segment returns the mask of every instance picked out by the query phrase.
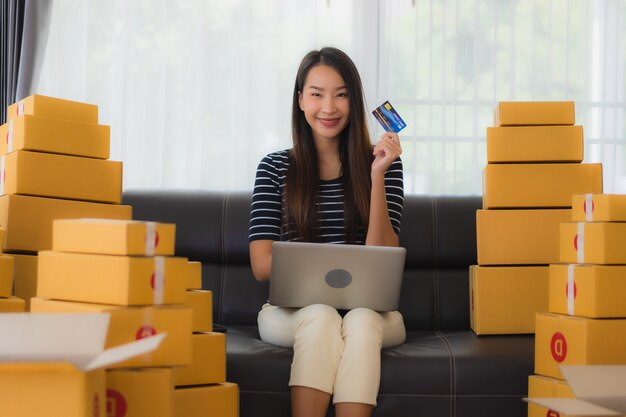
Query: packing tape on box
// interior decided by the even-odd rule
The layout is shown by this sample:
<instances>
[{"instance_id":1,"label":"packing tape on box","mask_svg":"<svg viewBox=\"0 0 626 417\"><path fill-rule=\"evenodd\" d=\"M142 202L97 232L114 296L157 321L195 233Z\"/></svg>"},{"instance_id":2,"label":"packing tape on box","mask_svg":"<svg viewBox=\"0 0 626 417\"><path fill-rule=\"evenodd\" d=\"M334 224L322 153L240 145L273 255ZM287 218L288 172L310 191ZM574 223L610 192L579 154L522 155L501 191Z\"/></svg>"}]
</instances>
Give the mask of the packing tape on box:
<instances>
[{"instance_id":1,"label":"packing tape on box","mask_svg":"<svg viewBox=\"0 0 626 417\"><path fill-rule=\"evenodd\" d=\"M18 101L17 110L17 116L20 116L24 114L24 102L25 101L22 100Z\"/></svg>"},{"instance_id":2,"label":"packing tape on box","mask_svg":"<svg viewBox=\"0 0 626 417\"><path fill-rule=\"evenodd\" d=\"M568 267L567 300L567 306L568 314L574 316L574 301L576 293L575 290L574 274L575 266L574 264L570 264Z\"/></svg>"},{"instance_id":3,"label":"packing tape on box","mask_svg":"<svg viewBox=\"0 0 626 417\"><path fill-rule=\"evenodd\" d=\"M4 155L0 157L0 195L4 195L5 181L5 175L6 177L5 170L5 157Z\"/></svg>"},{"instance_id":4,"label":"packing tape on box","mask_svg":"<svg viewBox=\"0 0 626 417\"><path fill-rule=\"evenodd\" d=\"M586 194L585 197L585 207L584 205L585 211L584 209L586 216L586 221L589 222L593 221L593 195L591 194Z\"/></svg>"},{"instance_id":5,"label":"packing tape on box","mask_svg":"<svg viewBox=\"0 0 626 417\"><path fill-rule=\"evenodd\" d=\"M7 153L10 153L13 149L13 120L10 120L8 124L8 129L6 141L7 143Z\"/></svg>"},{"instance_id":6,"label":"packing tape on box","mask_svg":"<svg viewBox=\"0 0 626 417\"><path fill-rule=\"evenodd\" d=\"M146 228L145 251L145 256L153 256L154 254L157 243L157 239L156 222L146 222Z\"/></svg>"},{"instance_id":7,"label":"packing tape on box","mask_svg":"<svg viewBox=\"0 0 626 417\"><path fill-rule=\"evenodd\" d=\"M154 292L153 301L155 305L159 305L163 304L164 298L164 283L165 275L164 277L165 263L165 258L162 256L155 256L154 259Z\"/></svg>"},{"instance_id":8,"label":"packing tape on box","mask_svg":"<svg viewBox=\"0 0 626 417\"><path fill-rule=\"evenodd\" d=\"M577 226L577 232L578 230L577 239L577 262L580 263L584 263L584 237L585 223L583 222L579 222Z\"/></svg>"}]
</instances>

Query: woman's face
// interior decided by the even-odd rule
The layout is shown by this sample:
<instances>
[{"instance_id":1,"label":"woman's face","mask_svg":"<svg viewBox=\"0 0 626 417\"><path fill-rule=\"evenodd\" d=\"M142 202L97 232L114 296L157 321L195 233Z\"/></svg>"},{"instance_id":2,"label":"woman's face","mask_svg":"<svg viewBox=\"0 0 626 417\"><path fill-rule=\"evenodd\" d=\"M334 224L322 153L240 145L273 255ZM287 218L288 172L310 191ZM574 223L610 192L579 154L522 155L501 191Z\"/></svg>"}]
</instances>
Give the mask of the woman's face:
<instances>
[{"instance_id":1,"label":"woman's face","mask_svg":"<svg viewBox=\"0 0 626 417\"><path fill-rule=\"evenodd\" d=\"M299 105L312 129L315 141L322 140L337 139L349 120L349 101L348 92L344 80L334 68L326 65L317 65L310 69L305 81L303 89L299 94Z\"/></svg>"}]
</instances>

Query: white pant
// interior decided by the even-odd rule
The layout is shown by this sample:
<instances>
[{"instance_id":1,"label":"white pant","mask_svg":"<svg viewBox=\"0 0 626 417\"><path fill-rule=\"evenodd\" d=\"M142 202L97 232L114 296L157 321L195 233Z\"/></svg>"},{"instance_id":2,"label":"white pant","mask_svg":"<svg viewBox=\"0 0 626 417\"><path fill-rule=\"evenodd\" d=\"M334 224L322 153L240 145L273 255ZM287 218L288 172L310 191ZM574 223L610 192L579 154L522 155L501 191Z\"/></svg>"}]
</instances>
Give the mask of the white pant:
<instances>
[{"instance_id":1,"label":"white pant","mask_svg":"<svg viewBox=\"0 0 626 417\"><path fill-rule=\"evenodd\" d=\"M406 334L401 314L397 311L381 313L365 308L358 308L350 311L342 318L335 308L321 304L311 305L300 309L277 307L266 303L258 315L258 322L261 339L266 342L285 347L293 347L294 353L289 386L305 386L333 394L333 403L354 402L375 405L380 381L380 349L398 345L404 342Z\"/></svg>"}]
</instances>

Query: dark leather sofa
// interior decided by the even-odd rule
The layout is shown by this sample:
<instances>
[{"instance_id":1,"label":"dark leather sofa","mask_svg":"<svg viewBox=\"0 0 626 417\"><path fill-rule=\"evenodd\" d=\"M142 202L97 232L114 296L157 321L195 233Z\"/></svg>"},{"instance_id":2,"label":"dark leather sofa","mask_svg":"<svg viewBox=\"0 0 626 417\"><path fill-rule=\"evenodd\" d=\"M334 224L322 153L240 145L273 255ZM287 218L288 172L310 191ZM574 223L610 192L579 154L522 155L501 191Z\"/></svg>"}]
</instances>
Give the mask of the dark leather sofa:
<instances>
[{"instance_id":1,"label":"dark leather sofa","mask_svg":"<svg viewBox=\"0 0 626 417\"><path fill-rule=\"evenodd\" d=\"M475 211L481 206L481 197L450 197L406 196L400 242L407 250L407 255L400 310L404 317L407 333L406 344L382 351L382 376L375 416L429 416L496 416L519 417L528 415L522 399L527 393L527 376L533 373L534 338L530 335L476 336L469 327L468 266L476 263ZM242 417L281 417L291 415L288 383L292 351L262 342L259 338L256 322L257 314L268 295L268 285L254 280L249 263L247 235L251 193L226 193L199 191L155 190L132 190L124 193L124 203L133 205L135 219L177 223L176 255L203 262L203 287L213 291L214 321L227 327L227 380L240 386L240 411Z\"/></svg>"}]
</instances>

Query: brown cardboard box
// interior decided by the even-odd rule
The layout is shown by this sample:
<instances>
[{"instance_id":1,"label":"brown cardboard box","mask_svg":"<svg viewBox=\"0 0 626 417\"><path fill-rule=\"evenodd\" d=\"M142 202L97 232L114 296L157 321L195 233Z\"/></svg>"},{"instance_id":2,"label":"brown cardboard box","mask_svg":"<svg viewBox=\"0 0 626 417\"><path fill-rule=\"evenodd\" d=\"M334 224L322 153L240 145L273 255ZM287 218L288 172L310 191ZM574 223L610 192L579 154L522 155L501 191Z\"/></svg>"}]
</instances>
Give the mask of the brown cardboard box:
<instances>
[{"instance_id":1,"label":"brown cardboard box","mask_svg":"<svg viewBox=\"0 0 626 417\"><path fill-rule=\"evenodd\" d=\"M24 150L107 159L110 155L110 126L52 118L24 115L5 124L0 127L0 155L4 155L15 150Z\"/></svg>"},{"instance_id":2,"label":"brown cardboard box","mask_svg":"<svg viewBox=\"0 0 626 417\"><path fill-rule=\"evenodd\" d=\"M223 384L178 388L175 389L175 411L174 415L177 417L205 417L209 415L224 417L239 417L239 390L237 385L232 383L225 383Z\"/></svg>"},{"instance_id":3,"label":"brown cardboard box","mask_svg":"<svg viewBox=\"0 0 626 417\"><path fill-rule=\"evenodd\" d=\"M602 164L546 164L487 164L484 170L483 199L483 208L529 208L572 207L572 194L597 193L602 193Z\"/></svg>"},{"instance_id":4,"label":"brown cardboard box","mask_svg":"<svg viewBox=\"0 0 626 417\"><path fill-rule=\"evenodd\" d=\"M31 301L31 312L36 313L110 313L110 322L105 347L109 348L118 346L157 334L167 333L167 336L158 348L149 354L137 357L115 364L115 368L141 367L152 366L172 366L189 365L191 361L191 331L192 313L190 309L179 305L125 307L102 304L94 304L48 300L34 297Z\"/></svg>"},{"instance_id":5,"label":"brown cardboard box","mask_svg":"<svg viewBox=\"0 0 626 417\"><path fill-rule=\"evenodd\" d=\"M26 311L26 304L24 300L19 298L15 296L11 296L7 298L0 298L0 313L17 313Z\"/></svg>"},{"instance_id":6,"label":"brown cardboard box","mask_svg":"<svg viewBox=\"0 0 626 417\"><path fill-rule=\"evenodd\" d=\"M37 296L41 298L120 305L182 304L186 301L185 282L178 277L188 272L187 258L177 257L148 257L82 254L47 251L40 251L39 255Z\"/></svg>"},{"instance_id":7,"label":"brown cardboard box","mask_svg":"<svg viewBox=\"0 0 626 417\"><path fill-rule=\"evenodd\" d=\"M536 317L535 350L535 373L559 379L564 379L558 366L563 365L626 365L626 319L594 319L545 313L538 313Z\"/></svg>"},{"instance_id":8,"label":"brown cardboard box","mask_svg":"<svg viewBox=\"0 0 626 417\"><path fill-rule=\"evenodd\" d=\"M12 256L0 254L0 297L10 297L13 293L14 271L14 259Z\"/></svg>"},{"instance_id":9,"label":"brown cardboard box","mask_svg":"<svg viewBox=\"0 0 626 417\"><path fill-rule=\"evenodd\" d=\"M573 125L575 122L575 106L573 101L553 101L549 102L499 102L496 108L495 119L495 126L539 125Z\"/></svg>"},{"instance_id":10,"label":"brown cardboard box","mask_svg":"<svg viewBox=\"0 0 626 417\"><path fill-rule=\"evenodd\" d=\"M95 105L35 94L17 102L9 106L7 110L7 121L15 120L22 115L30 115L78 121L88 123L98 123L98 107Z\"/></svg>"},{"instance_id":11,"label":"brown cardboard box","mask_svg":"<svg viewBox=\"0 0 626 417\"><path fill-rule=\"evenodd\" d=\"M4 244L5 251L32 252L52 249L52 223L54 219L77 218L89 217L94 218L131 219L132 215L132 207L123 205L116 205L78 201L15 195L0 196L0 225L8 230Z\"/></svg>"},{"instance_id":12,"label":"brown cardboard box","mask_svg":"<svg viewBox=\"0 0 626 417\"><path fill-rule=\"evenodd\" d=\"M116 255L143 255L147 256L160 255L174 255L175 239L175 224L125 220L95 219L63 219L53 221L53 243L52 247L53 251Z\"/></svg>"},{"instance_id":13,"label":"brown cardboard box","mask_svg":"<svg viewBox=\"0 0 626 417\"><path fill-rule=\"evenodd\" d=\"M560 225L560 262L567 263L617 264L626 264L626 223L619 223L615 222L605 223L573 223L564 223Z\"/></svg>"},{"instance_id":14,"label":"brown cardboard box","mask_svg":"<svg viewBox=\"0 0 626 417\"><path fill-rule=\"evenodd\" d=\"M187 287L189 289L202 289L202 266L201 262L194 261L190 261L188 265L189 267L189 277Z\"/></svg>"},{"instance_id":15,"label":"brown cardboard box","mask_svg":"<svg viewBox=\"0 0 626 417\"><path fill-rule=\"evenodd\" d=\"M212 317L212 292L204 290L192 290L194 289L186 291L184 304L193 309L193 332L210 332L213 330L212 325L213 322Z\"/></svg>"},{"instance_id":16,"label":"brown cardboard box","mask_svg":"<svg viewBox=\"0 0 626 417\"><path fill-rule=\"evenodd\" d=\"M569 264L555 264L550 266L549 312L596 318L626 318L626 303L624 303L624 294L626 294L626 266L612 266Z\"/></svg>"},{"instance_id":17,"label":"brown cardboard box","mask_svg":"<svg viewBox=\"0 0 626 417\"><path fill-rule=\"evenodd\" d=\"M568 162L581 163L584 157L583 132L582 126L525 126L523 127L501 127L487 128L486 142L488 163L535 162Z\"/></svg>"},{"instance_id":18,"label":"brown cardboard box","mask_svg":"<svg viewBox=\"0 0 626 417\"><path fill-rule=\"evenodd\" d=\"M14 295L24 300L26 312L30 310L30 299L36 296L37 284L37 269L38 259L36 255L11 254L14 259Z\"/></svg>"},{"instance_id":19,"label":"brown cardboard box","mask_svg":"<svg viewBox=\"0 0 626 417\"><path fill-rule=\"evenodd\" d=\"M559 225L571 218L571 209L547 209L545 210L478 210L476 215L477 229L477 256L479 265L502 265L543 264L556 263L559 258Z\"/></svg>"},{"instance_id":20,"label":"brown cardboard box","mask_svg":"<svg viewBox=\"0 0 626 417\"><path fill-rule=\"evenodd\" d=\"M107 417L172 417L174 410L174 397L173 374L171 368L135 368L131 369L120 369L110 370L106 372Z\"/></svg>"},{"instance_id":21,"label":"brown cardboard box","mask_svg":"<svg viewBox=\"0 0 626 417\"><path fill-rule=\"evenodd\" d=\"M182 367L178 367L174 369L174 382L176 386L200 385L222 383L226 382L226 338L224 333L194 333L192 336L192 356L191 365Z\"/></svg>"},{"instance_id":22,"label":"brown cardboard box","mask_svg":"<svg viewBox=\"0 0 626 417\"><path fill-rule=\"evenodd\" d=\"M480 266L472 265L470 269L470 324L472 329L477 335L496 334L512 334L535 333L535 313L540 312L546 312L548 307L548 292L549 270L548 266L519 266L511 267L489 266Z\"/></svg>"},{"instance_id":23,"label":"brown cardboard box","mask_svg":"<svg viewBox=\"0 0 626 417\"><path fill-rule=\"evenodd\" d=\"M608 194L587 194L585 195L574 195L572 198L572 221L577 222L622 222L626 221L626 195Z\"/></svg>"},{"instance_id":24,"label":"brown cardboard box","mask_svg":"<svg viewBox=\"0 0 626 417\"><path fill-rule=\"evenodd\" d=\"M0 166L4 163L4 182L0 177L0 191L4 194L16 194L111 203L117 204L121 201L122 185L122 162L90 158L25 151L15 151L1 157Z\"/></svg>"},{"instance_id":25,"label":"brown cardboard box","mask_svg":"<svg viewBox=\"0 0 626 417\"><path fill-rule=\"evenodd\" d=\"M538 375L530 375L528 379L528 397L547 398L575 398L574 394L568 384L564 381L558 379L550 378ZM567 417L567 415L559 414L549 409L535 404L529 403L528 406L528 417Z\"/></svg>"}]
</instances>

